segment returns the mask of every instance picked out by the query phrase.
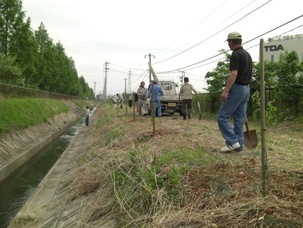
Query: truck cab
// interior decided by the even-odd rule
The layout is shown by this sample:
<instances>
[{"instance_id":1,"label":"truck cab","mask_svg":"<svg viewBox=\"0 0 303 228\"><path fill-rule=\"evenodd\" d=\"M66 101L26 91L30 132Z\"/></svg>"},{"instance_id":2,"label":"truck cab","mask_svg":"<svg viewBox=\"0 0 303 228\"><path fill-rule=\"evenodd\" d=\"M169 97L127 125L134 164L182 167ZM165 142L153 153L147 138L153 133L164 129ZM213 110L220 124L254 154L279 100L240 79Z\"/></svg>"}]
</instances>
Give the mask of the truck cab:
<instances>
[{"instance_id":1,"label":"truck cab","mask_svg":"<svg viewBox=\"0 0 303 228\"><path fill-rule=\"evenodd\" d=\"M176 89L179 87L178 84L171 80L159 80L153 69L153 68L150 63L148 63L149 69L153 77L162 88L164 95L160 97L161 108L161 112L165 114L170 114L172 115L179 112L180 117L182 114L181 102L179 99L179 91Z\"/></svg>"},{"instance_id":2,"label":"truck cab","mask_svg":"<svg viewBox=\"0 0 303 228\"><path fill-rule=\"evenodd\" d=\"M161 96L161 105L162 113L172 114L177 113L179 113L181 116L181 102L179 99L179 94L178 89L179 85L173 81L169 80L160 80L159 83L161 86L164 92L164 94L165 95Z\"/></svg>"}]
</instances>

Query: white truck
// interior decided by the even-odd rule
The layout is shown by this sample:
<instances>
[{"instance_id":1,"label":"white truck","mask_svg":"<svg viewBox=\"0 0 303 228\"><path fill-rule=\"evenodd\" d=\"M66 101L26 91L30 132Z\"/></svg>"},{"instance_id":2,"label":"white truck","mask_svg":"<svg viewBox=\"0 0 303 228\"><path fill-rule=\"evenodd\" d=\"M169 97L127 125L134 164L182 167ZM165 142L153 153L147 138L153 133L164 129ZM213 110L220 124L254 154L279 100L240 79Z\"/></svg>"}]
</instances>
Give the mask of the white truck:
<instances>
[{"instance_id":1,"label":"white truck","mask_svg":"<svg viewBox=\"0 0 303 228\"><path fill-rule=\"evenodd\" d=\"M181 102L179 99L179 94L177 89L179 86L178 84L171 80L159 80L154 71L150 63L148 63L149 68L153 77L162 88L164 92L164 95L160 97L161 103L161 109L162 113L170 114L172 115L178 112L181 117L182 113Z\"/></svg>"}]
</instances>

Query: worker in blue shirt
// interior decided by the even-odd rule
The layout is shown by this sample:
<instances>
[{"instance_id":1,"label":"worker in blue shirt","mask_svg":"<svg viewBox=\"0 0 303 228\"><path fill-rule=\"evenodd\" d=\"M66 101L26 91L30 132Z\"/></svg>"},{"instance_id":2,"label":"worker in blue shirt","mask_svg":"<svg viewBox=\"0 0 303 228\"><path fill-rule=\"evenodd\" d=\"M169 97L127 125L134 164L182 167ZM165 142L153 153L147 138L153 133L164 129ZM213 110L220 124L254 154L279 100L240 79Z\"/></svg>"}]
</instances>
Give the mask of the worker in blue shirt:
<instances>
[{"instance_id":1,"label":"worker in blue shirt","mask_svg":"<svg viewBox=\"0 0 303 228\"><path fill-rule=\"evenodd\" d=\"M151 82L153 83L152 84L149 89L147 94L148 98L151 98L151 104L156 103L157 111L157 115L159 118L162 114L161 112L160 95L164 95L164 93L161 86L157 84L157 81L155 80ZM151 107L153 107L152 104Z\"/></svg>"}]
</instances>

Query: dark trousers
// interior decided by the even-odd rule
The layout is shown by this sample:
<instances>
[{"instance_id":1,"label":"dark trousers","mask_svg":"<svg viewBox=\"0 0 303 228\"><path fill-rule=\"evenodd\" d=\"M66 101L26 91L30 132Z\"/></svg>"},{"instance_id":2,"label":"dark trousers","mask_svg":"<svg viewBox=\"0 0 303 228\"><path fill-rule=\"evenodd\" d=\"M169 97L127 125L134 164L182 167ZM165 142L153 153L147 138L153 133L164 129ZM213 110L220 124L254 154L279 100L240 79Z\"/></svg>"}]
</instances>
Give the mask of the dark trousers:
<instances>
[{"instance_id":1,"label":"dark trousers","mask_svg":"<svg viewBox=\"0 0 303 228\"><path fill-rule=\"evenodd\" d=\"M189 118L191 117L192 103L192 99L183 99L181 103L182 105L182 113L184 118L189 117Z\"/></svg>"},{"instance_id":2,"label":"dark trousers","mask_svg":"<svg viewBox=\"0 0 303 228\"><path fill-rule=\"evenodd\" d=\"M87 127L89 124L89 115L86 115L85 119L85 123Z\"/></svg>"}]
</instances>

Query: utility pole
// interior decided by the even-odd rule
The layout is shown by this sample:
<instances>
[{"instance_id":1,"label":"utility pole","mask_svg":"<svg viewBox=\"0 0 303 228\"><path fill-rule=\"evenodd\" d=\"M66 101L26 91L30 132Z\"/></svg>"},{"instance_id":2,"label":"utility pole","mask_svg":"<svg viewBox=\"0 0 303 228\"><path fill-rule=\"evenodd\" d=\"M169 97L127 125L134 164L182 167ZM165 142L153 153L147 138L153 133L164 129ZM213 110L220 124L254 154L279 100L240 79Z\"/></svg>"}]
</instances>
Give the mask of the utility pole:
<instances>
[{"instance_id":1,"label":"utility pole","mask_svg":"<svg viewBox=\"0 0 303 228\"><path fill-rule=\"evenodd\" d=\"M152 92L151 97L151 103L150 101L151 105L149 106L151 106L152 120L153 128L153 132L155 135L155 112L154 97L154 91L153 87L154 85L152 82L151 86L152 84L151 89ZM150 54L152 53L149 53L149 66L151 66L151 56L153 56L155 59L155 56L153 55ZM151 83L151 70L149 70L149 83ZM146 58L147 55L143 56Z\"/></svg>"},{"instance_id":2,"label":"utility pole","mask_svg":"<svg viewBox=\"0 0 303 228\"><path fill-rule=\"evenodd\" d=\"M105 75L104 84L103 95L103 99L106 99L107 95L107 73L110 68L108 68L109 63L110 64L109 62L105 62L104 65L104 69Z\"/></svg>"},{"instance_id":3,"label":"utility pole","mask_svg":"<svg viewBox=\"0 0 303 228\"><path fill-rule=\"evenodd\" d=\"M152 55L151 54L150 52L149 55L146 55L143 57L146 58L148 56L149 58L149 63L151 66L151 57L153 56L155 59L155 57L156 56ZM151 72L149 69L149 84L151 81Z\"/></svg>"},{"instance_id":4,"label":"utility pole","mask_svg":"<svg viewBox=\"0 0 303 228\"><path fill-rule=\"evenodd\" d=\"M183 86L184 82L185 72L183 71L181 71L182 75L180 77L181 83Z\"/></svg>"},{"instance_id":5,"label":"utility pole","mask_svg":"<svg viewBox=\"0 0 303 228\"><path fill-rule=\"evenodd\" d=\"M94 82L94 96L96 99L96 82Z\"/></svg>"}]
</instances>

